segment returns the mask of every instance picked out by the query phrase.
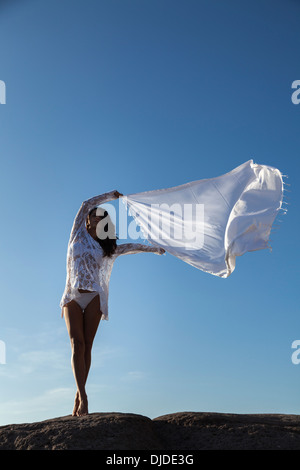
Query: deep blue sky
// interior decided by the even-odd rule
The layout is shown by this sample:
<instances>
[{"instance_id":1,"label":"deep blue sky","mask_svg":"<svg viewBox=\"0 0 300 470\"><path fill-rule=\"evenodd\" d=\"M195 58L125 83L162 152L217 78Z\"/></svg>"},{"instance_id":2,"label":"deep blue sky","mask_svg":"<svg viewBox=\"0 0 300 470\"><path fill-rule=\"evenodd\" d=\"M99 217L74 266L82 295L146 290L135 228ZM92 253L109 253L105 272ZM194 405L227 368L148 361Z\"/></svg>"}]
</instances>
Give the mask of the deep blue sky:
<instances>
[{"instance_id":1,"label":"deep blue sky","mask_svg":"<svg viewBox=\"0 0 300 470\"><path fill-rule=\"evenodd\" d=\"M300 106L292 103L292 82L300 79L299 52L300 3L295 0L253 0L247 3L236 0L26 0L0 1L0 79L6 83L6 105L0 105L0 182L1 200L0 279L1 283L0 338L6 345L6 364L0 364L0 424L40 420L68 414L72 411L74 384L70 363L70 346L64 322L60 317L59 303L64 287L67 242L74 217L83 199L115 189L125 194L168 187L223 174L248 160L277 167L289 177L288 214L278 216L280 229L272 235L272 251L249 253L238 259L236 269L229 279L220 279L200 271L169 255L161 257L149 254L140 254L117 259L112 273L109 304L110 321L101 324L95 341L93 363L88 384L90 411L120 411L138 413L151 417L185 410L244 413L300 413L300 366L292 363L292 342L300 338L299 299L299 206Z\"/></svg>"}]
</instances>

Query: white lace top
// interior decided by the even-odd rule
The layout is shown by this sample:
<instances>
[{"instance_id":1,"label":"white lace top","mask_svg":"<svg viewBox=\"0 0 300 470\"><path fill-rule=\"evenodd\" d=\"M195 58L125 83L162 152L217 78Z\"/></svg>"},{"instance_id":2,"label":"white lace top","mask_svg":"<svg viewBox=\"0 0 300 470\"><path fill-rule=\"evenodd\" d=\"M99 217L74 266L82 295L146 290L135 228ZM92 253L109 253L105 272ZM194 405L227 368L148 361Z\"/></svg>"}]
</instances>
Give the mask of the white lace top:
<instances>
[{"instance_id":1,"label":"white lace top","mask_svg":"<svg viewBox=\"0 0 300 470\"><path fill-rule=\"evenodd\" d=\"M158 254L162 254L162 250L156 247L135 243L136 244L129 243L118 245L114 254L109 257L104 255L104 252L99 244L88 232L86 228L86 219L91 209L111 200L116 199L115 190L102 195L93 197L83 202L75 218L69 240L67 254L67 275L65 289L60 302L61 308L73 299L80 288L81 289L98 292L100 296L100 306L102 315L102 319L108 320L108 305L109 283L110 277L114 262L118 256L126 254L133 254L141 252L152 252Z\"/></svg>"}]
</instances>

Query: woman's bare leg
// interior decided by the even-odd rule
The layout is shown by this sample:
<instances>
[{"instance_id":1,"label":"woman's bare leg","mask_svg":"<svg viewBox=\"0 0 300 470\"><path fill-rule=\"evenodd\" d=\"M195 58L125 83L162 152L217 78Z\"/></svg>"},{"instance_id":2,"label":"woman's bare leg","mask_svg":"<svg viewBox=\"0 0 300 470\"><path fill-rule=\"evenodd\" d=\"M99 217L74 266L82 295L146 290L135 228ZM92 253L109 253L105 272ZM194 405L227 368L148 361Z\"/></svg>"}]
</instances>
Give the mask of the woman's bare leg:
<instances>
[{"instance_id":1,"label":"woman's bare leg","mask_svg":"<svg viewBox=\"0 0 300 470\"><path fill-rule=\"evenodd\" d=\"M91 354L93 342L100 322L101 317L100 310L100 300L99 295L95 296L86 308L84 312L84 330L85 352L86 378L87 379L91 363Z\"/></svg>"},{"instance_id":2,"label":"woman's bare leg","mask_svg":"<svg viewBox=\"0 0 300 470\"><path fill-rule=\"evenodd\" d=\"M70 339L72 351L71 363L74 376L77 387L77 391L73 413L73 415L77 415L77 410L80 401L86 397L85 384L86 371L84 355L85 351L83 320L83 312L80 306L74 301L70 301L64 308L64 316Z\"/></svg>"},{"instance_id":3,"label":"woman's bare leg","mask_svg":"<svg viewBox=\"0 0 300 470\"><path fill-rule=\"evenodd\" d=\"M73 300L64 307L64 315L72 347L72 368L77 387L73 412L73 416L81 416L88 413L88 402L85 387L91 362L91 351L93 342L100 320L100 303L99 296L96 296L85 309L84 313L79 305Z\"/></svg>"}]
</instances>

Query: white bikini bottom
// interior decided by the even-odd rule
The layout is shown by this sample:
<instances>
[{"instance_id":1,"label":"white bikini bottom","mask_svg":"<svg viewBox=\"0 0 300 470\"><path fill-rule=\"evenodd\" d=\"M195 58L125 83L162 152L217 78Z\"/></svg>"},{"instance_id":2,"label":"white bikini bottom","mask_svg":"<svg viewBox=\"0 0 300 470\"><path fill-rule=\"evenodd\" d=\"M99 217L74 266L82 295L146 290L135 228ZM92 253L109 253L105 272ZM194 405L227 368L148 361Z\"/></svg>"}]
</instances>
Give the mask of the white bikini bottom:
<instances>
[{"instance_id":1,"label":"white bikini bottom","mask_svg":"<svg viewBox=\"0 0 300 470\"><path fill-rule=\"evenodd\" d=\"M96 295L98 295L98 292L92 292L82 293L78 291L77 291L73 299L74 300L77 302L82 309L82 310L86 309L87 306Z\"/></svg>"}]
</instances>

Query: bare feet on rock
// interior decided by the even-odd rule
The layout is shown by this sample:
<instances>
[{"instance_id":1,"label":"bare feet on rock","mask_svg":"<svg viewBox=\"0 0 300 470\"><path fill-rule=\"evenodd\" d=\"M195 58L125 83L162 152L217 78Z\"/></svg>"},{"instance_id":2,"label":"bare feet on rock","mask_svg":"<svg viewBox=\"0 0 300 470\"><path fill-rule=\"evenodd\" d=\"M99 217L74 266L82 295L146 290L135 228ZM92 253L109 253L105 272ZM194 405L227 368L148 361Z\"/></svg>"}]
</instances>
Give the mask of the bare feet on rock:
<instances>
[{"instance_id":1,"label":"bare feet on rock","mask_svg":"<svg viewBox=\"0 0 300 470\"><path fill-rule=\"evenodd\" d=\"M73 409L72 416L84 416L88 414L88 403L87 396L80 397L79 393L77 390L75 397L74 407Z\"/></svg>"},{"instance_id":2,"label":"bare feet on rock","mask_svg":"<svg viewBox=\"0 0 300 470\"><path fill-rule=\"evenodd\" d=\"M77 412L77 416L84 416L88 414L88 402L86 394L84 397L80 397L80 403Z\"/></svg>"}]
</instances>

